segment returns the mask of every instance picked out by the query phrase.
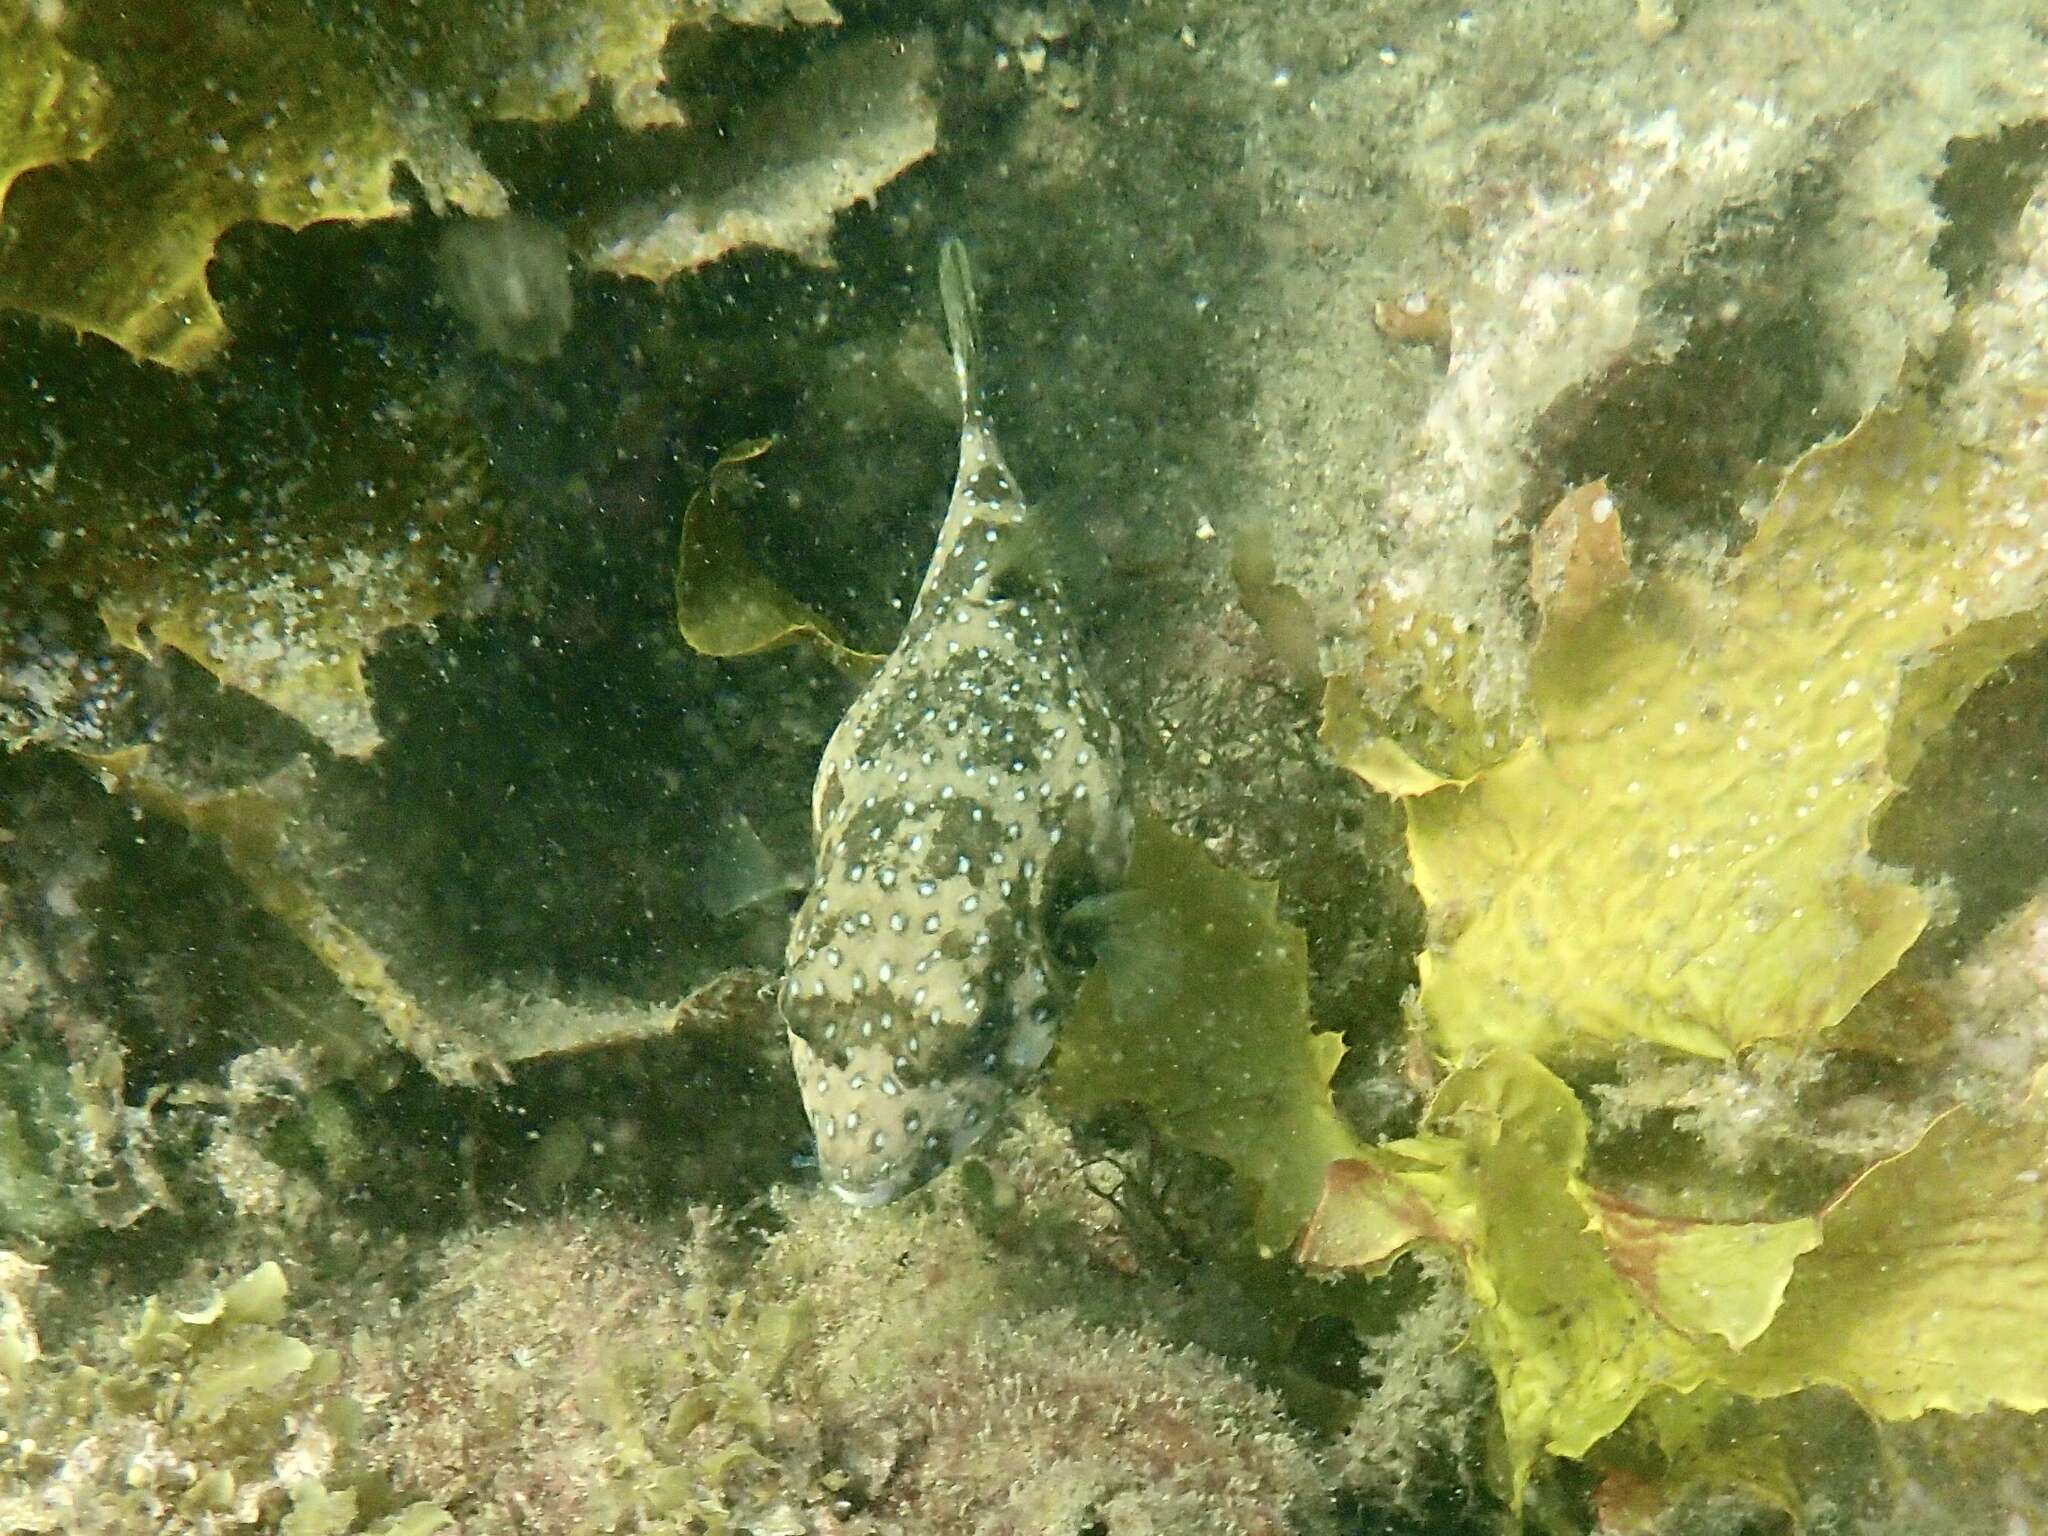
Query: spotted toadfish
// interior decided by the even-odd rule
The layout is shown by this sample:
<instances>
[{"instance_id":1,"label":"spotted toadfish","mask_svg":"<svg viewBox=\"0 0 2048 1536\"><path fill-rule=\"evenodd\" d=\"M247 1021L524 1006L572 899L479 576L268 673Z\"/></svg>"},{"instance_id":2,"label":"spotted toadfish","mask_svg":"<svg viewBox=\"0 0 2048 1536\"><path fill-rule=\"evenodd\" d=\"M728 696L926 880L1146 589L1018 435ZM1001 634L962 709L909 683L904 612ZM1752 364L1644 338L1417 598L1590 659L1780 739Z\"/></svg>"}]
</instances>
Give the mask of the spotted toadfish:
<instances>
[{"instance_id":1,"label":"spotted toadfish","mask_svg":"<svg viewBox=\"0 0 2048 1536\"><path fill-rule=\"evenodd\" d=\"M885 1203L924 1183L984 1134L1008 1097L1046 1060L1080 963L1061 935L1061 917L1074 901L1117 884L1129 851L1130 821L1122 806L1119 734L1077 657L1060 593L1038 552L1039 533L998 448L978 392L975 301L965 248L950 240L941 251L941 289L964 410L958 476L934 554L899 644L832 733L814 784L815 881L792 927L779 1002L825 1182L843 1199L862 1206Z\"/></svg>"}]
</instances>

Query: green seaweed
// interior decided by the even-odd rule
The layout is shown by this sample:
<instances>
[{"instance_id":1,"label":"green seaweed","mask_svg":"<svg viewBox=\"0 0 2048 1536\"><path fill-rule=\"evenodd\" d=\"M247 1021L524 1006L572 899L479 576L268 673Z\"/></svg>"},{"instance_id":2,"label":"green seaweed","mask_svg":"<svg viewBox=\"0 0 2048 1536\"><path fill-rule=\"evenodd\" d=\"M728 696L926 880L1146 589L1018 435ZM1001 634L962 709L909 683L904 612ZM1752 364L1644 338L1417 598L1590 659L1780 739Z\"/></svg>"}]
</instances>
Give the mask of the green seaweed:
<instances>
[{"instance_id":1,"label":"green seaweed","mask_svg":"<svg viewBox=\"0 0 2048 1536\"><path fill-rule=\"evenodd\" d=\"M1125 1101L1139 1103L1170 1140L1228 1163L1256 1204L1256 1240L1270 1252L1290 1245L1315 1203L1326 1164L1355 1152L1357 1144L1332 1105L1328 1084L1344 1049L1337 1035L1315 1033L1309 1017L1304 935L1276 915L1276 886L1217 868L1197 846L1149 816L1138 822L1131 861L1101 945L1101 960L1079 995L1051 1075L1051 1092L1064 1110L1079 1117Z\"/></svg>"},{"instance_id":2,"label":"green seaweed","mask_svg":"<svg viewBox=\"0 0 2048 1536\"><path fill-rule=\"evenodd\" d=\"M856 1530L1060 1531L1091 1520L1112 1536L1176 1529L1281 1529L1289 1514L1315 1528L1315 1461L1269 1400L1201 1351L1172 1349L1142 1328L1092 1328L1068 1307L1117 1293L1076 1245L991 1248L955 1199L927 1212L895 1209L864 1218L817 1191L782 1196L776 1237L750 1252L724 1224L699 1214L688 1233L667 1234L611 1216L533 1219L445 1239L428 1261L421 1296L394 1325L359 1341L351 1378L378 1400L365 1455L394 1481L462 1513L473 1536L529 1530L732 1532L844 1521Z\"/></svg>"},{"instance_id":3,"label":"green seaweed","mask_svg":"<svg viewBox=\"0 0 2048 1536\"><path fill-rule=\"evenodd\" d=\"M2042 1299L2048 1292L2048 1195L2039 1174L2048 1161L2048 1069L2043 1069L2018 1112L1995 1117L1965 1109L1951 1110L1932 1123L1914 1147L1867 1170L1820 1215L1822 1243L1796 1266L1776 1320L1728 1374L1735 1388L1762 1397L1824 1384L1839 1387L1881 1419L1915 1418L1934 1410L1969 1415L1997 1405L2033 1414L2048 1408L2048 1328L2043 1328Z\"/></svg>"},{"instance_id":4,"label":"green seaweed","mask_svg":"<svg viewBox=\"0 0 2048 1536\"><path fill-rule=\"evenodd\" d=\"M675 603L678 631L693 650L705 656L722 658L752 654L802 639L816 645L841 669L860 677L871 673L883 658L849 647L828 621L797 600L756 564L746 550L738 514L750 488L746 465L771 449L768 439L744 443L721 456L684 511L675 571Z\"/></svg>"},{"instance_id":5,"label":"green seaweed","mask_svg":"<svg viewBox=\"0 0 2048 1536\"><path fill-rule=\"evenodd\" d=\"M1607 1203L1582 1181L1588 1120L1571 1088L1526 1053L1501 1049L1447 1079L1432 1102L1422 1133L1331 1168L1326 1201L1299 1244L1304 1262L1339 1268L1377 1268L1414 1241L1441 1245L1460 1257L1479 1312L1474 1337L1496 1378L1514 1499L1519 1500L1542 1453L1579 1458L1618 1427L1653 1389L1689 1393L1711 1379L1728 1356L1729 1334L1751 1336L1774 1311L1797 1253L1813 1246L1812 1222L1666 1228L1631 1249L1609 1242L1598 1221ZM1708 1309L1675 1280L1706 1280Z\"/></svg>"},{"instance_id":6,"label":"green seaweed","mask_svg":"<svg viewBox=\"0 0 2048 1536\"><path fill-rule=\"evenodd\" d=\"M495 534L496 510L475 428L410 360L365 347L301 344L278 354L248 356L202 380L139 370L102 350L85 354L53 342L18 356L39 387L12 393L0 416L7 517L0 534L0 741L106 748L107 709L53 714L47 703L53 653L73 677L97 677L103 695L128 654L152 658L172 649L285 715L337 754L364 756L380 743L364 671L367 656L390 630L422 624L465 601Z\"/></svg>"},{"instance_id":7,"label":"green seaweed","mask_svg":"<svg viewBox=\"0 0 2048 1536\"><path fill-rule=\"evenodd\" d=\"M1868 860L1871 820L1971 689L2045 630L2042 490L2028 460L1956 445L1911 413L1873 420L1794 466L1751 543L1715 582L1677 567L1634 581L1616 557L1579 562L1582 581L1546 584L1531 739L1460 781L1435 775L1345 713L1325 731L1347 762L1408 805L1410 854L1432 926L1418 1004L1425 1040L1453 1061L1418 1135L1331 1166L1324 1200L1299 1247L1307 1262L1370 1270L1417 1241L1458 1253L1480 1312L1475 1334L1497 1380L1516 1499L1543 1453L1584 1458L1654 1393L1775 1398L1821 1384L1843 1388L1875 1418L2048 1404L2048 1363L2033 1302L2048 1255L2042 1196L2020 1172L2040 1158L2040 1087L1994 1117L1952 1108L1822 1209L1786 1222L1703 1222L1646 1210L1585 1178L1590 1118L1570 1085L1543 1063L1584 1066L1631 1042L1722 1057L1780 1036L1821 1040L1895 964L1929 918L1928 898L1903 875ZM1945 1187L1954 1168L1970 1169L1967 1194Z\"/></svg>"},{"instance_id":8,"label":"green seaweed","mask_svg":"<svg viewBox=\"0 0 2048 1536\"><path fill-rule=\"evenodd\" d=\"M36 167L89 158L105 143L106 91L98 73L64 47L47 9L24 3L0 11L0 49L9 65L0 75L0 121L10 126L0 154L0 208L4 208L8 191L19 176Z\"/></svg>"},{"instance_id":9,"label":"green seaweed","mask_svg":"<svg viewBox=\"0 0 2048 1536\"><path fill-rule=\"evenodd\" d=\"M288 1288L280 1265L266 1261L188 1310L151 1295L115 1327L105 1322L61 1352L26 1361L0 1407L10 1453L0 1467L0 1523L15 1531L115 1536L146 1529L172 1536L233 1528L268 1528L293 1536L420 1536L447 1523L445 1515L427 1504L397 1500L365 1479L352 1458L362 1417L337 1388L342 1362L336 1351L311 1345L285 1327Z\"/></svg>"},{"instance_id":10,"label":"green seaweed","mask_svg":"<svg viewBox=\"0 0 2048 1536\"><path fill-rule=\"evenodd\" d=\"M1712 1057L1831 1029L1894 966L1930 910L1917 887L1868 861L1870 821L1970 690L2048 625L2037 595L2048 561L2034 525L2042 499L2024 464L1949 445L1921 418L1878 419L1795 465L1753 542L1715 582L1680 567L1633 580L1601 494L1568 497L1549 527L1530 739L1453 780L1409 757L1359 710L1363 685L1332 691L1327 739L1359 770L1406 801L1413 869L1432 922L1417 1008L1425 1040L1452 1059L1417 1135L1362 1149L1330 1106L1335 1039L1313 1032L1300 937L1274 918L1272 889L1213 868L1194 845L1142 825L1130 878L1052 1074L1055 1098L1076 1114L1134 1100L1169 1140L1226 1161L1259 1199L1258 1237L1271 1246L1301 1228L1307 1184L1323 1189L1296 1251L1310 1265L1373 1273L1417 1243L1454 1254L1475 1307L1474 1342L1496 1380L1509 1494L1519 1504L1544 1456L1593 1459L1645 1402L1767 1400L1825 1385L1845 1389L1874 1419L2048 1405L2048 1360L2034 1303L2048 1259L2048 1200L2024 1174L2043 1154L2039 1096L1993 1115L1951 1109L1823 1208L1784 1219L1708 1220L1660 1211L1603 1186L1589 1166L1593 1119L1560 1069L1638 1042ZM1935 1169L1970 1168L1973 1189L1959 1198ZM1433 760L1452 736L1425 728Z\"/></svg>"},{"instance_id":11,"label":"green seaweed","mask_svg":"<svg viewBox=\"0 0 2048 1536\"><path fill-rule=\"evenodd\" d=\"M123 1058L119 1044L105 1026L82 1018L59 1022L34 1018L15 1025L0 1052L0 1232L13 1240L39 1244L54 1243L96 1227L120 1229L131 1225L168 1198L154 1155L146 1114L125 1104Z\"/></svg>"},{"instance_id":12,"label":"green seaweed","mask_svg":"<svg viewBox=\"0 0 2048 1536\"><path fill-rule=\"evenodd\" d=\"M1924 418L1875 418L1795 465L1753 540L1716 583L1677 567L1612 589L1546 626L1533 659L1534 733L1509 755L1459 781L1385 769L1399 744L1331 729L1345 763L1406 803L1413 877L1431 916L1419 1004L1430 1045L1453 1062L1508 1044L1552 1060L1597 1059L1634 1040L1721 1058L1768 1037L1812 1038L1838 1024L1926 926L1929 902L1904 876L1869 861L1870 826L1921 746L1979 681L2048 627L2028 598L2048 560L2048 504L2027 468L1947 443Z\"/></svg>"},{"instance_id":13,"label":"green seaweed","mask_svg":"<svg viewBox=\"0 0 2048 1536\"><path fill-rule=\"evenodd\" d=\"M1333 1362L1385 1403L1390 1462L1444 1409L1413 1385L1464 1325L1498 1386L1511 1489L1531 1487L1547 1454L1583 1459L1600 1479L1603 1524L1657 1519L1685 1479L1798 1514L1789 1425L1817 1397L1897 1420L2044 1407L2040 1095L2014 1106L1980 1073L1944 1113L1950 1020L1935 1006L1908 1050L1872 998L1942 901L1870 861L1870 825L1970 692L2039 635L2039 488L1908 417L1813 455L1747 550L1715 570L1692 554L1634 577L1616 558L1539 569L1532 697L1504 703L1519 660L1503 629L1446 618L1385 582L1365 602L1362 666L1328 685L1325 738L1337 756L1402 801L1430 923L1411 1076L1446 1071L1417 1133L1368 1149L1341 1110L1404 1097L1360 1070L1377 1020L1338 1016L1372 932L1341 933L1317 896L1354 865L1263 847L1153 740L1207 741L1231 676L1158 697L1133 763L1225 857L1279 870L1280 888L1213 865L1196 842L1150 822L1051 1076L1054 1099L1078 1117L1136 1099L1165 1139L1229 1168L1264 1246L1355 1272L1327 1303L1373 1335L1414 1293L1356 1277L1417 1246L1467 1287L1397 1347ZM271 354L242 268L311 248L231 229L399 217L394 171L416 178L430 207L502 212L495 150L680 123L663 64L713 67L708 22L830 21L825 5L618 0L229 7L189 37L161 1L0 11L1 303L92 334L83 343L8 321L25 387L1 415L0 740L66 745L217 879L225 871L366 1010L341 1057L378 1059L467 1160L519 1154L550 1207L676 1146L657 1115L615 1112L621 1078L675 1066L615 1049L678 1027L664 1002L593 1006L542 961L465 998L464 1032L429 994L450 937L495 903L534 929L586 893L522 862L539 837L577 838L508 774L503 818L556 824L479 847L465 818L415 949L383 942L425 912L336 872L396 861L313 790L412 772L419 757L333 765L381 746L367 660L386 636L459 613L510 542L468 413L490 363L329 341ZM1041 1125L1033 1157L983 1165L915 1207L857 1217L790 1193L758 1258L555 1218L420 1240L423 1288L352 1275L330 1304L360 1335L335 1348L286 1322L283 1267L265 1265L205 1307L141 1306L123 1333L45 1327L67 1350L44 1359L24 1260L0 1264L0 1369L13 1389L0 1497L25 1528L274 1530L298 1536L465 1527L708 1529L976 1521L980 1530L1280 1529L1330 1476L1237 1369L1161 1339L1247 1337L1206 1253L1149 1245L1076 1194L1070 1147ZM78 1015L11 1010L0 1062L0 1222L41 1246L137 1219L159 1103L223 1106L209 1155L289 1146L323 1196L393 1173L370 1149L390 1120L278 1082L268 1122L194 1074L194 1009L136 1007L123 1040ZM1676 1212L1600 1145L1622 1120L1652 1163L1693 1128L1656 1094L1657 1072L1756 1060L1847 1055L1907 1135L1837 1197L1778 1220L1739 1216L1775 1170L1703 1171ZM515 572L509 601L457 645L395 657L384 724L430 757L501 725L549 774L591 723L475 710L448 678L480 655L617 642L616 608ZM685 517L675 617L698 652L735 656L818 625L746 560L729 458ZM1009 84L1066 65L1065 108L1099 77L1121 101L1144 23L1100 31L1058 9L994 19ZM1313 667L1318 609L1268 561L1246 559L1242 604L1297 681ZM1106 174L1106 143L1070 117L976 190ZM522 1057L585 1051L540 1122L458 1091ZM51 1259L80 1319L99 1257L237 1242L203 1219L179 1233L164 1219L132 1245L99 1236ZM766 688L722 671L707 731L764 719L801 742L800 667ZM664 278L717 243L670 200L605 233L661 232L618 265ZM173 651L277 717L252 768L237 728L176 714L205 683ZM817 261L837 203L737 198L746 222ZM777 94L801 111L820 80L867 81L855 50L791 50ZM618 839L586 863L658 932L662 895ZM762 431L749 409L682 393L690 432ZM1530 228L1496 208L1445 214L1474 251ZM646 135L681 156L749 117L744 75L697 138ZM496 1206L469 1160L433 1188L461 1218ZM957 92L986 38L947 13L945 89ZM566 120L609 89L607 120L522 139L485 122ZM799 306L844 315L866 280L859 260ZM1085 432L1058 438L1062 479L1090 492ZM319 1233L359 1245L375 1226L336 1199ZM927 123L931 38L901 67ZM1730 1093L1726 1122L1806 1105L1790 1090L1763 1105ZM1320 585L1342 590L1359 545L1334 538ZM1139 168L1142 115L1117 108L1118 152ZM1606 385L1648 463L1672 455ZM721 1031L767 979L731 972ZM217 359L199 391L115 356L181 369ZM520 409L557 407L536 365L515 386ZM837 117L806 123L826 151L806 174L831 179ZM1313 926L1321 994L1278 894ZM1309 502L1278 521L1300 576ZM738 1112L721 1105L693 1135L740 1140ZM678 753L662 794L685 799L699 762ZM708 311L673 293L654 335ZM1198 241L1171 289L1215 275ZM609 718L645 707L620 685L596 705ZM126 1089L123 1055L148 1050L154 1074ZM20 896L75 910L72 880ZM1180 52L1217 46L1198 7ZM1090 402L1119 441L1115 394Z\"/></svg>"},{"instance_id":14,"label":"green seaweed","mask_svg":"<svg viewBox=\"0 0 2048 1536\"><path fill-rule=\"evenodd\" d=\"M82 1216L58 1159L63 1136L76 1117L78 1106L71 1093L66 1063L47 1048L17 1039L0 1052L0 1085L4 1085L4 1101L0 1101L0 1226L10 1233L46 1237L67 1233L81 1224Z\"/></svg>"},{"instance_id":15,"label":"green seaweed","mask_svg":"<svg viewBox=\"0 0 2048 1536\"><path fill-rule=\"evenodd\" d=\"M1819 1385L1838 1386L1879 1420L2004 1406L2031 1413L2048 1406L2048 1364L2037 1304L2048 1266L2048 1196L2027 1175L2048 1152L2039 1102L2048 1073L2017 1117L1995 1120L1960 1109L1941 1116L1911 1150L1874 1166L1816 1216L1781 1222L1715 1223L1654 1218L1583 1180L1588 1117L1569 1087L1526 1054L1502 1049L1445 1080L1420 1135L1331 1168L1325 1201L1299 1245L1305 1262L1342 1268L1376 1268L1414 1241L1441 1245L1462 1257L1480 1314L1475 1336L1496 1376L1517 1497L1541 1453L1582 1458L1655 1392L1773 1399ZM1971 1170L1966 1189L1955 1186L1955 1169Z\"/></svg>"}]
</instances>

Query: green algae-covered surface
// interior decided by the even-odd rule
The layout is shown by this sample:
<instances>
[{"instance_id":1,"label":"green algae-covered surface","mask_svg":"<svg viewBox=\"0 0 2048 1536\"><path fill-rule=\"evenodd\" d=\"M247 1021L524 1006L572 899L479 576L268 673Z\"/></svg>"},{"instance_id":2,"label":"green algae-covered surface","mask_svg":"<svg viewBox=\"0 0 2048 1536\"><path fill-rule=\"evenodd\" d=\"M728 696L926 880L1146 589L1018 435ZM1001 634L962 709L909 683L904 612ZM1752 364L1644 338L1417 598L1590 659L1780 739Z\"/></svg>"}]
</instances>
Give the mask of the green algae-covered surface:
<instances>
[{"instance_id":1,"label":"green algae-covered surface","mask_svg":"<svg viewBox=\"0 0 2048 1536\"><path fill-rule=\"evenodd\" d=\"M2048 13L2035 1L1547 0L1540 4L586 0L188 5L0 0L0 1531L302 1536L597 1533L1986 1532L2026 1528L2048 1497ZM1119 727L1135 850L1117 890L1051 889L1060 1033L1047 1065L948 1173L893 1204L855 1210L822 1191L776 1002L791 914L813 877L812 786L827 739L912 607L954 475L960 422L937 293L946 239L974 255L987 412L1070 603L1075 648Z\"/></svg>"}]
</instances>

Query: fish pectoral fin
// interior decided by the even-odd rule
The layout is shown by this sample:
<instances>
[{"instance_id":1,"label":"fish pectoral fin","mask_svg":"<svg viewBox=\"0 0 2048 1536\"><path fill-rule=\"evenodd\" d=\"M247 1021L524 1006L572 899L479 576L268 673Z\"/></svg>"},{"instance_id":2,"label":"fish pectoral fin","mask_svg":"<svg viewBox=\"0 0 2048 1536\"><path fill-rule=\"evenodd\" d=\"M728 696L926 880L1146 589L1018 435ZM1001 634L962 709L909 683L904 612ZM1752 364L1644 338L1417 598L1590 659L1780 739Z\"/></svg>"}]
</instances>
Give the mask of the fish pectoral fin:
<instances>
[{"instance_id":1,"label":"fish pectoral fin","mask_svg":"<svg viewBox=\"0 0 2048 1536\"><path fill-rule=\"evenodd\" d=\"M1111 890L1084 895L1056 908L1047 926L1047 939L1055 959L1065 968L1078 974L1091 969L1101 952L1116 941L1120 934L1127 933L1143 915L1144 901L1134 892Z\"/></svg>"},{"instance_id":2,"label":"fish pectoral fin","mask_svg":"<svg viewBox=\"0 0 2048 1536\"><path fill-rule=\"evenodd\" d=\"M835 812L842 795L840 776L841 765L849 755L858 731L853 712L849 711L835 727L825 746L813 786L812 805L812 827L814 839L819 837Z\"/></svg>"}]
</instances>

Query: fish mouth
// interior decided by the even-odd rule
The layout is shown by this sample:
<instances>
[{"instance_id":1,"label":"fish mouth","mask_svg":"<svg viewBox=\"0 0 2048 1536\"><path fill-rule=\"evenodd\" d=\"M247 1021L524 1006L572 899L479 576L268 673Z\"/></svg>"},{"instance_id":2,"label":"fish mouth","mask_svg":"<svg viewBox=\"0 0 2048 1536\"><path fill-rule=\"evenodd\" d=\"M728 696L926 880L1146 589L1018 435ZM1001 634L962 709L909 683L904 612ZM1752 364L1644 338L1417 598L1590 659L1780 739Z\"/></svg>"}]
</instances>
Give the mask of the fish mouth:
<instances>
[{"instance_id":1,"label":"fish mouth","mask_svg":"<svg viewBox=\"0 0 2048 1536\"><path fill-rule=\"evenodd\" d=\"M908 1190L910 1181L892 1178L867 1186L852 1186L838 1182L828 1182L827 1187L833 1195L848 1205L857 1209L869 1209L889 1203Z\"/></svg>"},{"instance_id":2,"label":"fish mouth","mask_svg":"<svg viewBox=\"0 0 2048 1536\"><path fill-rule=\"evenodd\" d=\"M825 1181L827 1189L842 1202L857 1209L869 1209L890 1203L924 1186L948 1166L940 1159L922 1159L884 1170L863 1183L844 1177L836 1179L828 1177ZM853 1170L843 1169L842 1174L851 1174Z\"/></svg>"},{"instance_id":3,"label":"fish mouth","mask_svg":"<svg viewBox=\"0 0 2048 1536\"><path fill-rule=\"evenodd\" d=\"M978 1139L988 1117L983 1117L983 1125L972 1130L957 1130L950 1140L950 1150L926 1147L914 1151L909 1157L884 1165L836 1164L827 1161L823 1167L825 1187L839 1200L856 1209L870 1209L891 1203L925 1187L955 1164L961 1152Z\"/></svg>"}]
</instances>

